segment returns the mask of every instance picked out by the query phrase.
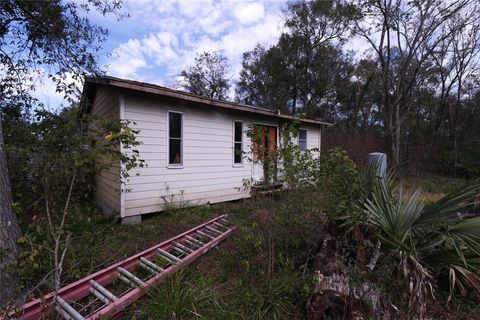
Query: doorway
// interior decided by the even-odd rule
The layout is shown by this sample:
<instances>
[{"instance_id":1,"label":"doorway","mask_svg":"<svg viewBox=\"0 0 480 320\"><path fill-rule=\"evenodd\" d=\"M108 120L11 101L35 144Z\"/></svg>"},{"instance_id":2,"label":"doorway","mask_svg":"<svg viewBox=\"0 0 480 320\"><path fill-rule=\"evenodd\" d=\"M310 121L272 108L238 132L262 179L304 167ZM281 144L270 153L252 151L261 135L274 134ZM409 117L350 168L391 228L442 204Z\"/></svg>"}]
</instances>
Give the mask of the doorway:
<instances>
[{"instance_id":1,"label":"doorway","mask_svg":"<svg viewBox=\"0 0 480 320\"><path fill-rule=\"evenodd\" d=\"M254 163L253 168L253 177L255 181L263 181L267 184L272 183L276 181L277 165L276 153L277 147L277 127L273 126L255 124L253 125L252 146L252 155Z\"/></svg>"}]
</instances>

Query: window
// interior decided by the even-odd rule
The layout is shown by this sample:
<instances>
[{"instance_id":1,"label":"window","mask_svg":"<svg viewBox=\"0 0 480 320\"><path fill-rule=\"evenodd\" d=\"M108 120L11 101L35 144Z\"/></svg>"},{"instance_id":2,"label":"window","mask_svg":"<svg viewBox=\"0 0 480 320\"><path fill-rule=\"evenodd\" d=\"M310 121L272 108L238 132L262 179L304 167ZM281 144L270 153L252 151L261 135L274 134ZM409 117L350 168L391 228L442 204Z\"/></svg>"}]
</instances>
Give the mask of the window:
<instances>
[{"instance_id":1,"label":"window","mask_svg":"<svg viewBox=\"0 0 480 320\"><path fill-rule=\"evenodd\" d=\"M182 140L182 128L183 124L182 113L168 111L168 126L169 130L168 143L168 165L174 165L181 166L183 162L183 154L182 149L183 145Z\"/></svg>"},{"instance_id":2,"label":"window","mask_svg":"<svg viewBox=\"0 0 480 320\"><path fill-rule=\"evenodd\" d=\"M306 150L307 148L307 130L303 129L299 129L298 138L298 143L300 150Z\"/></svg>"},{"instance_id":3,"label":"window","mask_svg":"<svg viewBox=\"0 0 480 320\"><path fill-rule=\"evenodd\" d=\"M233 149L234 164L241 164L243 163L242 150L242 145L243 138L242 140L243 134L243 123L239 121L234 121L234 151Z\"/></svg>"}]
</instances>

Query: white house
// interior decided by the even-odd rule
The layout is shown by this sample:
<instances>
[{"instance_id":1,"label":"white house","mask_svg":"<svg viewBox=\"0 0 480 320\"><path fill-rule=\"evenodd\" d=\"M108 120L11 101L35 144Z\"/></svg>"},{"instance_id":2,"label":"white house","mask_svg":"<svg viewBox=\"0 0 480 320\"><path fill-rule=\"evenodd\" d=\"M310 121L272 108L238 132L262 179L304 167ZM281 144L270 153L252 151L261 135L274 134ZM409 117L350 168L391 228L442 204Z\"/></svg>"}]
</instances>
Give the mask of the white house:
<instances>
[{"instance_id":1,"label":"white house","mask_svg":"<svg viewBox=\"0 0 480 320\"><path fill-rule=\"evenodd\" d=\"M235 103L211 99L151 84L109 77L87 79L84 88L84 98L90 101L89 112L104 118L129 120L136 123L133 127L140 131L136 139L142 143L138 148L140 157L146 161L147 167L134 169L123 187L120 182L120 164L103 171L96 176L96 201L105 213L118 213L123 222L140 222L142 214L161 211L168 205L183 204L191 205L229 201L249 197L248 192L242 188L244 181L249 179L260 180L263 176L263 170L260 166L249 161L247 156L241 155L251 153L251 143L246 133L248 126L252 124L263 126L274 144L268 147L275 147L280 141L278 133L281 125L294 119L290 115L276 113L268 110ZM302 119L298 140L299 145L303 148L321 148L321 127L330 123L312 119ZM120 192L125 188L130 192Z\"/></svg>"}]
</instances>

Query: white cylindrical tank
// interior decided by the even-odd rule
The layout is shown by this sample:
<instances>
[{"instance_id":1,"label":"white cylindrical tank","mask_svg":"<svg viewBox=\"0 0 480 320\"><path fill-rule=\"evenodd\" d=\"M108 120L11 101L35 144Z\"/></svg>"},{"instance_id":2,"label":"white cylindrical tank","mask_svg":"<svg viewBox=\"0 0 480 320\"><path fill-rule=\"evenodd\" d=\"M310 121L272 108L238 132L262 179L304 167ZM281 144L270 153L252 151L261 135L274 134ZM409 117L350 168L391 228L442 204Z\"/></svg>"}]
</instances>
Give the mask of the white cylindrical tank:
<instances>
[{"instance_id":1,"label":"white cylindrical tank","mask_svg":"<svg viewBox=\"0 0 480 320\"><path fill-rule=\"evenodd\" d=\"M383 177L385 176L387 165L387 156L385 153L375 152L373 153L369 153L368 155L367 162L368 166L376 166L377 170L377 175Z\"/></svg>"}]
</instances>

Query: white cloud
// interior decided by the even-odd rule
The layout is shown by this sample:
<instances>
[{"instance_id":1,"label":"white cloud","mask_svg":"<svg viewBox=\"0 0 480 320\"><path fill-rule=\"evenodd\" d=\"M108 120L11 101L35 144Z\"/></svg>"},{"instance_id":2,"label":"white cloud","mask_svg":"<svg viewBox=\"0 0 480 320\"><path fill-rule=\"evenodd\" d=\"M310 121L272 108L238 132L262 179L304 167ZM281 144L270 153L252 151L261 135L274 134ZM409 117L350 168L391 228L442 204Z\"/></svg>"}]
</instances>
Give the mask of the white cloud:
<instances>
[{"instance_id":1,"label":"white cloud","mask_svg":"<svg viewBox=\"0 0 480 320\"><path fill-rule=\"evenodd\" d=\"M148 56L153 58L159 65L168 63L174 59L178 56L177 50L178 50L179 41L175 35L167 32L161 32L156 34L152 34L141 40L141 48L138 48Z\"/></svg>"},{"instance_id":2,"label":"white cloud","mask_svg":"<svg viewBox=\"0 0 480 320\"><path fill-rule=\"evenodd\" d=\"M128 77L135 76L138 69L147 66L145 59L142 52L142 46L140 40L136 39L130 39L125 43L121 44L114 52L113 55L117 57L114 62L110 66L110 71L114 74L120 77Z\"/></svg>"},{"instance_id":3,"label":"white cloud","mask_svg":"<svg viewBox=\"0 0 480 320\"><path fill-rule=\"evenodd\" d=\"M236 78L241 67L241 58L244 51L252 50L257 43L272 45L277 41L282 27L281 10L286 1L265 0L264 2L255 1L211 0L184 1L180 0L160 2L159 1L126 1L126 10L130 13L131 18L124 20L116 27L110 25L109 28L114 30L116 36L124 30L126 31L115 50L116 56L108 61L109 67L108 73L116 76L166 84L172 83L181 70L192 64L196 53L214 50L224 50L232 68L232 75ZM132 37L132 29L136 31Z\"/></svg>"},{"instance_id":4,"label":"white cloud","mask_svg":"<svg viewBox=\"0 0 480 320\"><path fill-rule=\"evenodd\" d=\"M99 63L109 75L172 86L178 77L181 70L192 64L196 53L214 50L224 50L231 66L231 74L235 80L241 68L241 58L243 53L253 49L257 42L268 46L276 43L281 32L282 21L281 17L282 9L288 0L129 0L124 2L122 11L131 16L120 21L113 15L103 16L100 12L92 11L88 17L93 22L109 29L110 37L104 45L104 56ZM33 94L47 106L56 107L65 102L62 94L55 92L55 85L49 78L39 75L37 82L37 88Z\"/></svg>"},{"instance_id":5,"label":"white cloud","mask_svg":"<svg viewBox=\"0 0 480 320\"><path fill-rule=\"evenodd\" d=\"M264 7L262 3L257 2L253 3L241 3L236 6L234 10L235 17L243 24L250 23L258 22L264 17L265 13Z\"/></svg>"}]
</instances>

